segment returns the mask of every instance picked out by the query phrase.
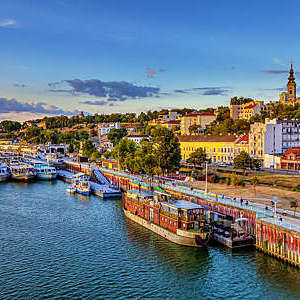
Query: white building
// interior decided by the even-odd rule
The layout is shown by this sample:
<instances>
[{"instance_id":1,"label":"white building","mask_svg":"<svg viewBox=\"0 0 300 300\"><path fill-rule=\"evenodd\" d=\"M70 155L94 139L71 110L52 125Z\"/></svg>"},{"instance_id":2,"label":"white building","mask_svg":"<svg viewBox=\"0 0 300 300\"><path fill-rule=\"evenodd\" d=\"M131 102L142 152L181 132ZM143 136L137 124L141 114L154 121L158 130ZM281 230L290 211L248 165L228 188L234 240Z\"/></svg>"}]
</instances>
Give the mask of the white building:
<instances>
[{"instance_id":1,"label":"white building","mask_svg":"<svg viewBox=\"0 0 300 300\"><path fill-rule=\"evenodd\" d=\"M107 134L113 129L120 129L120 122L116 122L114 123L102 123L98 124L98 135L99 137Z\"/></svg>"},{"instance_id":2,"label":"white building","mask_svg":"<svg viewBox=\"0 0 300 300\"><path fill-rule=\"evenodd\" d=\"M276 155L284 153L287 150L293 147L300 147L300 120L296 119L289 120L285 119L284 120L274 119L266 119L264 123L256 123L252 124L250 128L249 139L249 154L254 157L267 161L263 165L268 164L269 159L267 155Z\"/></svg>"},{"instance_id":3,"label":"white building","mask_svg":"<svg viewBox=\"0 0 300 300\"><path fill-rule=\"evenodd\" d=\"M147 139L149 139L149 137L150 136L146 135L140 134L142 135L128 135L127 137L128 139L134 141L139 147L140 145L142 140L146 138Z\"/></svg>"}]
</instances>

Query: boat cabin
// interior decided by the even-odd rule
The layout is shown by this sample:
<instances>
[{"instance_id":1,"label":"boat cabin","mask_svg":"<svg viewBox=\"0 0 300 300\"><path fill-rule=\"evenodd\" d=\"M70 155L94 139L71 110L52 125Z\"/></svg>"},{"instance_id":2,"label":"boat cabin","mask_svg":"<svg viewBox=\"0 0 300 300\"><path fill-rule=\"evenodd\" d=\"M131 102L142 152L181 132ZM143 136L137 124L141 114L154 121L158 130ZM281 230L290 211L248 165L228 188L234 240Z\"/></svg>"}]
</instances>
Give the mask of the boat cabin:
<instances>
[{"instance_id":1,"label":"boat cabin","mask_svg":"<svg viewBox=\"0 0 300 300\"><path fill-rule=\"evenodd\" d=\"M167 194L159 193L153 191L143 190L129 190L125 196L125 209L129 210L133 214L137 215L145 219L171 231L175 232L179 229L190 230L198 230L205 225L204 208L197 204L183 200L178 200L168 197Z\"/></svg>"}]
</instances>

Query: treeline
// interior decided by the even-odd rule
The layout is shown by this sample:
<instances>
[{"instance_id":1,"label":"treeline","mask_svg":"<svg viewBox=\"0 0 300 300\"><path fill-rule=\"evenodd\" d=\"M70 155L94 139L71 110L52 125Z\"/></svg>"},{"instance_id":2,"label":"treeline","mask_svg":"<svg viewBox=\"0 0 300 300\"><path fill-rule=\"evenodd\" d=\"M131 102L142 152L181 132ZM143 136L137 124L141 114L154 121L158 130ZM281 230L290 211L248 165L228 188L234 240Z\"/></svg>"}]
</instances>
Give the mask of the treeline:
<instances>
[{"instance_id":1,"label":"treeline","mask_svg":"<svg viewBox=\"0 0 300 300\"><path fill-rule=\"evenodd\" d=\"M151 129L151 136L150 140L145 139L141 141L141 146L139 146L134 142L126 138L122 138L115 146L112 152L106 152L104 156L115 158L119 163L121 168L136 172L141 172L150 176L157 174L163 174L174 171L179 169L181 157L180 145L178 139L173 132L165 128L158 127Z\"/></svg>"}]
</instances>

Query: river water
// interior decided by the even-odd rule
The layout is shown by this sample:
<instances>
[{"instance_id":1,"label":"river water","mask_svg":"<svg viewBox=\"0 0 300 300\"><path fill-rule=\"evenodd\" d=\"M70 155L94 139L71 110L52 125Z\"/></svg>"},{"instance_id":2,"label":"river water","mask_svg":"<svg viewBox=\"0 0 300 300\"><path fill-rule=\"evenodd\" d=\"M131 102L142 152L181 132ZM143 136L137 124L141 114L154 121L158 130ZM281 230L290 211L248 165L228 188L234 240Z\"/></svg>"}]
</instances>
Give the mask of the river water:
<instances>
[{"instance_id":1,"label":"river water","mask_svg":"<svg viewBox=\"0 0 300 300\"><path fill-rule=\"evenodd\" d=\"M50 297L60 299L78 298L99 299L157 298L172 299L273 299L300 298L300 270L254 250L231 251L222 247L192 248L176 245L124 218L120 200L102 200L94 196L88 197L76 195L70 195L65 192L67 184L57 181L53 183L45 182L38 182L30 184L4 183L0 185L0 299L7 299L37 299Z\"/></svg>"}]
</instances>

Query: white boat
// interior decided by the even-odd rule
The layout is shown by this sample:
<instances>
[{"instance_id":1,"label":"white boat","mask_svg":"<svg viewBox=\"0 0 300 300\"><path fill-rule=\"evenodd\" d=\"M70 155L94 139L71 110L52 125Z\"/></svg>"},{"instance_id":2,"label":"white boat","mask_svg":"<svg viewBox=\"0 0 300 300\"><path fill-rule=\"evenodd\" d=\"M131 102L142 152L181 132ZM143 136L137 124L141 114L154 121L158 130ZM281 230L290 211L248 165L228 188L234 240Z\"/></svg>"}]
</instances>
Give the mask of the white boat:
<instances>
[{"instance_id":1,"label":"white boat","mask_svg":"<svg viewBox=\"0 0 300 300\"><path fill-rule=\"evenodd\" d=\"M76 190L76 192L84 195L89 195L91 192L91 187L89 181L83 180L82 180L75 182L73 185L73 186Z\"/></svg>"},{"instance_id":2,"label":"white boat","mask_svg":"<svg viewBox=\"0 0 300 300\"><path fill-rule=\"evenodd\" d=\"M42 165L36 165L34 168L36 172L37 176L38 179L43 180L51 180L56 179L57 175L57 173L56 168L45 164L40 164Z\"/></svg>"},{"instance_id":3,"label":"white boat","mask_svg":"<svg viewBox=\"0 0 300 300\"><path fill-rule=\"evenodd\" d=\"M67 187L66 191L71 194L72 194L76 193L76 188L75 188L72 186L68 188Z\"/></svg>"},{"instance_id":4,"label":"white boat","mask_svg":"<svg viewBox=\"0 0 300 300\"><path fill-rule=\"evenodd\" d=\"M47 163L53 166L58 167L62 167L64 165L64 161L59 154L55 153L50 153L52 154L47 154L46 157Z\"/></svg>"},{"instance_id":5,"label":"white boat","mask_svg":"<svg viewBox=\"0 0 300 300\"><path fill-rule=\"evenodd\" d=\"M10 172L8 167L4 165L1 165L0 163L0 182L2 182L8 180L10 176Z\"/></svg>"},{"instance_id":6,"label":"white boat","mask_svg":"<svg viewBox=\"0 0 300 300\"><path fill-rule=\"evenodd\" d=\"M77 173L73 175L72 178L72 182L75 183L78 181L88 181L90 180L90 176L85 174L86 173Z\"/></svg>"},{"instance_id":7,"label":"white boat","mask_svg":"<svg viewBox=\"0 0 300 300\"><path fill-rule=\"evenodd\" d=\"M24 164L15 164L10 166L11 175L12 179L19 181L24 181L26 182L32 180L36 177L36 172L32 166Z\"/></svg>"}]
</instances>

